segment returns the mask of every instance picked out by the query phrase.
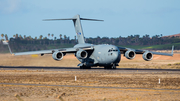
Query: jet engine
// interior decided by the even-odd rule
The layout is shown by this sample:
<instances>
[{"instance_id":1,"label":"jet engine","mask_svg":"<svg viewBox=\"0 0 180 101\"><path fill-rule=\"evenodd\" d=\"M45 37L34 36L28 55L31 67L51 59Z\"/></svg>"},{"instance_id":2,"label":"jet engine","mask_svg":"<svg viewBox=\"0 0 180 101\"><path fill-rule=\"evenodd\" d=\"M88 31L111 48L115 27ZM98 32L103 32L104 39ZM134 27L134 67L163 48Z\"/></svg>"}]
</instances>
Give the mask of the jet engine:
<instances>
[{"instance_id":1,"label":"jet engine","mask_svg":"<svg viewBox=\"0 0 180 101\"><path fill-rule=\"evenodd\" d=\"M129 50L125 52L125 57L128 59L133 59L135 56L136 55L134 51L130 50Z\"/></svg>"},{"instance_id":2,"label":"jet engine","mask_svg":"<svg viewBox=\"0 0 180 101\"><path fill-rule=\"evenodd\" d=\"M88 54L85 50L80 50L76 52L76 57L82 59L83 59L87 58Z\"/></svg>"},{"instance_id":3,"label":"jet engine","mask_svg":"<svg viewBox=\"0 0 180 101\"><path fill-rule=\"evenodd\" d=\"M143 59L147 61L149 61L153 59L153 54L152 53L147 51L148 52L143 53Z\"/></svg>"},{"instance_id":4,"label":"jet engine","mask_svg":"<svg viewBox=\"0 0 180 101\"><path fill-rule=\"evenodd\" d=\"M53 59L58 61L63 59L63 55L65 55L61 52L57 51L52 54Z\"/></svg>"}]
</instances>

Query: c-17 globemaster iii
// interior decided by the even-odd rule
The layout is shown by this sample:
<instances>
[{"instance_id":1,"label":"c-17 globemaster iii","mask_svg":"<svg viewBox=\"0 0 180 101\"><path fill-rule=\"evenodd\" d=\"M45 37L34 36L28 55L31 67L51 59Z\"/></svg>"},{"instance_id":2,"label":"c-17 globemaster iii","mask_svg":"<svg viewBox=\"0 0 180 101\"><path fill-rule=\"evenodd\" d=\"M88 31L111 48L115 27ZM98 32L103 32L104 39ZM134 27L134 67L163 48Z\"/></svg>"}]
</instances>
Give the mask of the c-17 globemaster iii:
<instances>
[{"instance_id":1,"label":"c-17 globemaster iii","mask_svg":"<svg viewBox=\"0 0 180 101\"><path fill-rule=\"evenodd\" d=\"M170 54L166 53L154 52L147 50L138 50L130 48L122 47L118 47L114 45L104 44L97 45L86 43L85 43L83 30L82 29L81 20L98 21L102 21L104 20L90 19L84 18L80 18L80 15L76 15L72 18L60 19L47 19L44 21L61 20L72 20L74 24L74 25L78 40L78 44L76 45L72 48L64 48L47 50L35 51L26 52L12 53L10 48L8 44L8 46L11 53L11 54L18 55L41 54L42 57L45 54L52 54L52 58L57 61L62 60L65 55L69 53L74 53L74 54L81 63L77 65L80 66L80 69L85 69L90 68L94 66L102 66L106 69L116 69L116 67L120 61L121 59L121 54L125 54L123 55L128 59L132 59L134 58L136 54L142 54L142 58L147 61L149 61L153 59L153 54L170 56L174 56L173 55L174 46L172 46L172 53Z\"/></svg>"}]
</instances>

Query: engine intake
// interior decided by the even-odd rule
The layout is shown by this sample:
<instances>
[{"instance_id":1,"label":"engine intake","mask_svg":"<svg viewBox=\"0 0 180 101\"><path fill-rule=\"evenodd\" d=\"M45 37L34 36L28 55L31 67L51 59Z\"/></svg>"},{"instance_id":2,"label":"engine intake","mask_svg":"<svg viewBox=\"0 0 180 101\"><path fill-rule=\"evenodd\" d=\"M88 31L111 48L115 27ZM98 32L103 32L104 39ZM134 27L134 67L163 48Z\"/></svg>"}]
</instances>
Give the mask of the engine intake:
<instances>
[{"instance_id":1,"label":"engine intake","mask_svg":"<svg viewBox=\"0 0 180 101\"><path fill-rule=\"evenodd\" d=\"M152 53L147 51L148 52L143 53L143 59L147 61L149 61L153 59L153 54Z\"/></svg>"},{"instance_id":2,"label":"engine intake","mask_svg":"<svg viewBox=\"0 0 180 101\"><path fill-rule=\"evenodd\" d=\"M80 50L76 52L76 57L82 59L83 59L87 58L88 54L85 50Z\"/></svg>"},{"instance_id":3,"label":"engine intake","mask_svg":"<svg viewBox=\"0 0 180 101\"><path fill-rule=\"evenodd\" d=\"M57 51L58 52L54 52L52 55L53 59L58 61L63 59L63 55L65 55L61 52Z\"/></svg>"},{"instance_id":4,"label":"engine intake","mask_svg":"<svg viewBox=\"0 0 180 101\"><path fill-rule=\"evenodd\" d=\"M135 58L135 54L136 55L134 51L130 50L129 50L125 52L125 56L127 59L131 59Z\"/></svg>"}]
</instances>

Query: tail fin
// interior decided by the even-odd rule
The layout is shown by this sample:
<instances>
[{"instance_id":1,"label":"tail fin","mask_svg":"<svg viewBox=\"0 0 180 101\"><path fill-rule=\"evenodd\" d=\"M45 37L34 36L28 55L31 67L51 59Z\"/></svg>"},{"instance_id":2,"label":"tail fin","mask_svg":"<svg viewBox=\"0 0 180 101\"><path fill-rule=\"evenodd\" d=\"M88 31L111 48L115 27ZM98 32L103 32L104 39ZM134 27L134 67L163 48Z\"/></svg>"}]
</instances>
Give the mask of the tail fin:
<instances>
[{"instance_id":1,"label":"tail fin","mask_svg":"<svg viewBox=\"0 0 180 101\"><path fill-rule=\"evenodd\" d=\"M80 18L80 15L76 15L72 18L62 19L47 19L44 21L57 20L73 20L74 25L78 40L79 45L80 44L85 43L83 30L82 29L81 20L85 20L96 21L102 21L104 20L90 19L84 18Z\"/></svg>"}]
</instances>

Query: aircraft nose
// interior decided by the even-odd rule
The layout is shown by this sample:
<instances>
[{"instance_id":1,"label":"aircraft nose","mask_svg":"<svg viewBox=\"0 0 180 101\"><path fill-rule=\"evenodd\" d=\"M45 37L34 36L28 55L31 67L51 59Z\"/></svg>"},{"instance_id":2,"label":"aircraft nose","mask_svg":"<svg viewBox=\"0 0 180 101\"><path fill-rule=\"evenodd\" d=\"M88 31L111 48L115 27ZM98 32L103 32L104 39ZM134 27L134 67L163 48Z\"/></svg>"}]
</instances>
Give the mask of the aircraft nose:
<instances>
[{"instance_id":1,"label":"aircraft nose","mask_svg":"<svg viewBox=\"0 0 180 101\"><path fill-rule=\"evenodd\" d=\"M117 59L119 56L120 55L118 51L115 53L116 57Z\"/></svg>"},{"instance_id":2,"label":"aircraft nose","mask_svg":"<svg viewBox=\"0 0 180 101\"><path fill-rule=\"evenodd\" d=\"M114 53L115 59L115 63L119 63L120 62L120 58L121 56L120 51L118 51Z\"/></svg>"},{"instance_id":3,"label":"aircraft nose","mask_svg":"<svg viewBox=\"0 0 180 101\"><path fill-rule=\"evenodd\" d=\"M117 59L119 55L118 51L116 52L110 53L114 55L112 56L116 59Z\"/></svg>"}]
</instances>

